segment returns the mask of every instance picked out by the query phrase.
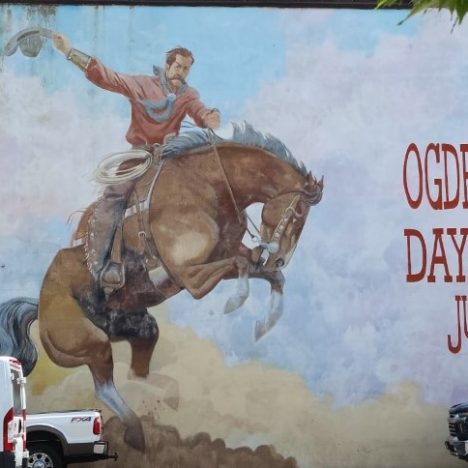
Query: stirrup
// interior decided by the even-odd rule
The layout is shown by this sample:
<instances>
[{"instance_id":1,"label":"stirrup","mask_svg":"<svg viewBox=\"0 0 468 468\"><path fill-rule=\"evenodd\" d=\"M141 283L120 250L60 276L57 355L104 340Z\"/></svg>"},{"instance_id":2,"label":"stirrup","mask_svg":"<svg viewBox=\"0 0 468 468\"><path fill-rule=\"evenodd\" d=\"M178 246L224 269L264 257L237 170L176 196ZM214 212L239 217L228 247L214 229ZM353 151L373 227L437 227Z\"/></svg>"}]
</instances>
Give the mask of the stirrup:
<instances>
[{"instance_id":1,"label":"stirrup","mask_svg":"<svg viewBox=\"0 0 468 468\"><path fill-rule=\"evenodd\" d=\"M112 261L108 261L103 268L100 274L99 278L100 284L107 296L113 292L121 288L125 283L125 271L124 264Z\"/></svg>"}]
</instances>

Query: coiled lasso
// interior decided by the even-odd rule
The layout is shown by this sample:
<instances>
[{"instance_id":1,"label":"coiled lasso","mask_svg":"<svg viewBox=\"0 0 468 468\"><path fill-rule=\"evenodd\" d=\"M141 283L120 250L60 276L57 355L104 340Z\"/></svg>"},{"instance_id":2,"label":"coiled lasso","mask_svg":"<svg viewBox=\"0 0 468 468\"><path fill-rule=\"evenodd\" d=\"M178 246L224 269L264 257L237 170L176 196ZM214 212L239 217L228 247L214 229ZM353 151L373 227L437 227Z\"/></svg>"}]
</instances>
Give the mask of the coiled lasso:
<instances>
[{"instance_id":1,"label":"coiled lasso","mask_svg":"<svg viewBox=\"0 0 468 468\"><path fill-rule=\"evenodd\" d=\"M153 154L143 149L131 149L126 151L112 153L106 156L99 164L94 173L94 179L101 184L110 185L118 185L137 178L144 174L151 165L153 161ZM121 164L134 159L141 159L141 162L128 168L120 168Z\"/></svg>"}]
</instances>

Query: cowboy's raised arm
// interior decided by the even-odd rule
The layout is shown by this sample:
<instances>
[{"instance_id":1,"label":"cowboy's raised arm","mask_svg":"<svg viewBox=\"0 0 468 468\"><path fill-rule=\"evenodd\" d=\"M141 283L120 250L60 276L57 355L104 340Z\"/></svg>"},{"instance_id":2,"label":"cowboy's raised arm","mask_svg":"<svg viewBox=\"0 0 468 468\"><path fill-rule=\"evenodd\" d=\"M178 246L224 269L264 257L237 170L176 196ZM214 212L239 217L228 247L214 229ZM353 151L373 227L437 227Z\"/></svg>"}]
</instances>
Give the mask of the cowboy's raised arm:
<instances>
[{"instance_id":1,"label":"cowboy's raised arm","mask_svg":"<svg viewBox=\"0 0 468 468\"><path fill-rule=\"evenodd\" d=\"M56 49L63 53L67 59L79 68L84 71L86 78L94 84L104 89L122 94L128 97L130 97L135 86L135 81L132 76L118 73L102 64L99 60L72 47L70 40L63 33L54 33L53 38L53 42Z\"/></svg>"}]
</instances>

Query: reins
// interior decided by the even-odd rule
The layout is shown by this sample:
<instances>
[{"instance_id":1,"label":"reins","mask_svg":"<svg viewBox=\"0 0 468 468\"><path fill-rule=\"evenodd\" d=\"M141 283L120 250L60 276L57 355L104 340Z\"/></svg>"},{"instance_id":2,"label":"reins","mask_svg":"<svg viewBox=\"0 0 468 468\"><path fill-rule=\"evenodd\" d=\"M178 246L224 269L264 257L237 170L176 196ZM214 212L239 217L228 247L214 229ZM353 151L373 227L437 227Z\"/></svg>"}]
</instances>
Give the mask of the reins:
<instances>
[{"instance_id":1,"label":"reins","mask_svg":"<svg viewBox=\"0 0 468 468\"><path fill-rule=\"evenodd\" d=\"M239 210L238 206L233 194L232 189L226 174L217 149L216 145L214 141L214 137L215 135L213 129L208 129L208 135L210 142L210 144L216 157L218 163L225 183L229 194L235 209L240 224L243 225L244 223L244 219L241 214Z\"/></svg>"},{"instance_id":2,"label":"reins","mask_svg":"<svg viewBox=\"0 0 468 468\"><path fill-rule=\"evenodd\" d=\"M216 157L225 183L232 202L235 208L239 222L242 226L244 223L244 219L240 212L227 176L214 140L214 133L212 129L208 129L208 136L211 146ZM246 230L250 237L253 242L260 244L262 243L260 231L256 224L251 218L246 211L244 211L245 215L258 234L258 235L253 234L250 230L247 222Z\"/></svg>"}]
</instances>

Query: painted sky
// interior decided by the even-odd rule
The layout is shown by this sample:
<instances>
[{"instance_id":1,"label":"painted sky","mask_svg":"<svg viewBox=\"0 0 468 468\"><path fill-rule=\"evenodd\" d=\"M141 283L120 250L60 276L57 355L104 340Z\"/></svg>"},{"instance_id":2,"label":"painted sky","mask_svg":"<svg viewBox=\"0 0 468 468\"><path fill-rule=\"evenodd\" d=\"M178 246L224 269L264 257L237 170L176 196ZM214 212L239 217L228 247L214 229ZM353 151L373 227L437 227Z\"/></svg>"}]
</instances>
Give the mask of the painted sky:
<instances>
[{"instance_id":1,"label":"painted sky","mask_svg":"<svg viewBox=\"0 0 468 468\"><path fill-rule=\"evenodd\" d=\"M131 73L150 73L153 63L161 63L165 51L179 43L193 50L196 62L189 80L208 105L220 108L226 126L230 120L246 120L279 137L317 175L325 175L326 189L323 201L312 212L295 256L287 270L285 314L273 331L256 344L253 339L253 323L267 310L267 286L252 282L252 294L244 308L231 316L222 315L223 304L235 286L231 281L219 287L205 299L196 302L183 293L169 302L171 320L178 325L191 327L199 335L213 340L222 350L230 367L252 359L298 372L315 394L331 394L340 406L373 399L408 379L419 385L426 400L446 404L467 396L468 351L455 356L447 351L447 334L455 331L453 294L467 293L465 284L406 284L404 227L415 227L428 234L433 226L463 227L464 211L435 213L428 209L410 210L405 201L401 179L403 157L408 143L448 142L456 145L466 141L468 56L466 49L468 25L453 29L448 15L428 14L397 27L403 12L204 8L56 7L46 15L31 7L1 5L0 44L22 28L38 24L67 33L76 48L97 56L114 69ZM128 106L122 97L95 88L48 43L36 60L17 55L3 59L0 77L0 153L2 160L0 230L0 299L38 293L41 277L57 248L66 245L70 231L65 222L70 214L92 201L98 191L90 175L105 154L125 147Z\"/></svg>"}]
</instances>

